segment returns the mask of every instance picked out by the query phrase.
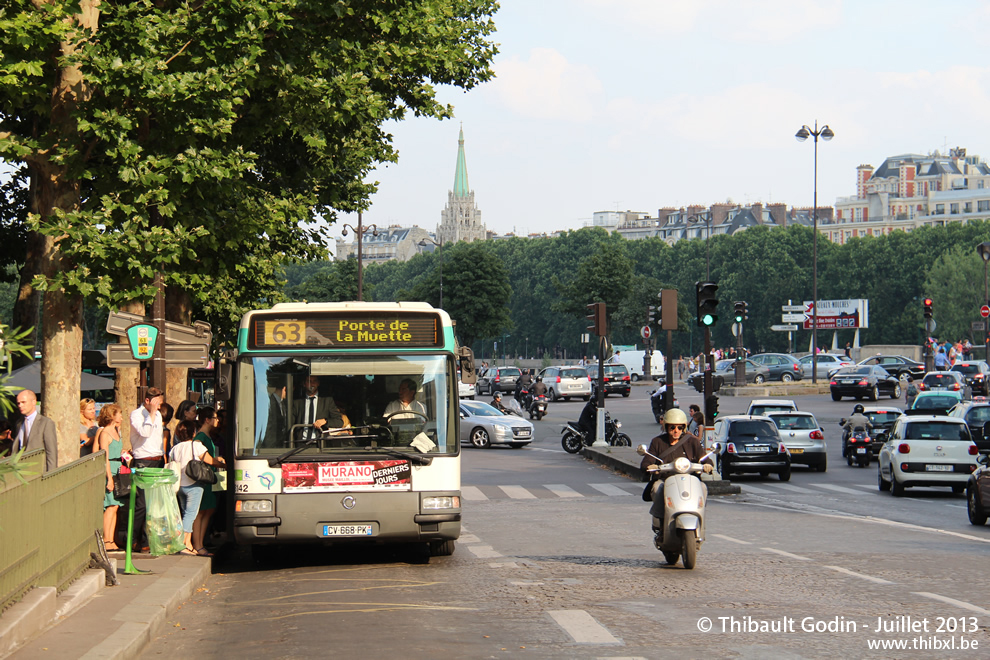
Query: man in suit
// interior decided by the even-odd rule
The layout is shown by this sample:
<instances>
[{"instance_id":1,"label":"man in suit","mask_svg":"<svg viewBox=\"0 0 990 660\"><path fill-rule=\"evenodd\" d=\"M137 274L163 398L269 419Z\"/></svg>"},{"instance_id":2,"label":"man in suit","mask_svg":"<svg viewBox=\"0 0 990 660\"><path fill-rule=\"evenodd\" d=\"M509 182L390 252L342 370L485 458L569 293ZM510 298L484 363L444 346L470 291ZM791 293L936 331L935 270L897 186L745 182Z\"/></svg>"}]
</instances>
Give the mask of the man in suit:
<instances>
[{"instance_id":1,"label":"man in suit","mask_svg":"<svg viewBox=\"0 0 990 660\"><path fill-rule=\"evenodd\" d=\"M274 384L274 390L269 396L269 408L267 425L261 447L270 448L284 446L285 441L284 437L287 427L286 423L287 413L285 408L286 404L287 388L284 382Z\"/></svg>"},{"instance_id":2,"label":"man in suit","mask_svg":"<svg viewBox=\"0 0 990 660\"><path fill-rule=\"evenodd\" d=\"M293 412L294 424L304 424L313 428L304 433L301 440L305 441L315 437L320 433L329 428L339 428L343 426L342 417L331 395L319 395L320 379L314 375L309 375L304 382L304 393L300 400L294 401Z\"/></svg>"},{"instance_id":3,"label":"man in suit","mask_svg":"<svg viewBox=\"0 0 990 660\"><path fill-rule=\"evenodd\" d=\"M37 409L37 398L35 392L28 390L23 390L16 395L17 406L23 418L15 436L14 451L24 448L27 452L43 448L46 452L46 461L45 472L50 472L58 467L58 443L55 423L50 419L40 414Z\"/></svg>"}]
</instances>

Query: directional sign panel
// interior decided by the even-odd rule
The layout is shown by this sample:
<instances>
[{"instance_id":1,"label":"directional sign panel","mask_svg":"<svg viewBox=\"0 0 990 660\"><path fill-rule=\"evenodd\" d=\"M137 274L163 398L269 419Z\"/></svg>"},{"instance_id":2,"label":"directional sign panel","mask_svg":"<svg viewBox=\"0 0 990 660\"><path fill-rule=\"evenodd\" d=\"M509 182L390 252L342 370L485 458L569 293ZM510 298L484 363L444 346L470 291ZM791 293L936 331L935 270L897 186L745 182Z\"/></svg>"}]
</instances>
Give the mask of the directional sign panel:
<instances>
[{"instance_id":1,"label":"directional sign panel","mask_svg":"<svg viewBox=\"0 0 990 660\"><path fill-rule=\"evenodd\" d=\"M802 312L806 309L804 305L782 305L781 310L784 312Z\"/></svg>"},{"instance_id":2,"label":"directional sign panel","mask_svg":"<svg viewBox=\"0 0 990 660\"><path fill-rule=\"evenodd\" d=\"M200 368L208 366L210 360L208 344L188 345L166 344L165 357L167 367L177 368L181 367ZM134 359L128 344L107 344L107 365L111 368L140 367L142 361Z\"/></svg>"},{"instance_id":3,"label":"directional sign panel","mask_svg":"<svg viewBox=\"0 0 990 660\"><path fill-rule=\"evenodd\" d=\"M192 326L166 321L165 326L165 344L174 344L198 345L203 343L210 344L212 340L212 329L209 323L202 321L194 321ZM126 312L115 312L108 316L106 329L107 333L116 336L126 336L126 329L136 324L152 324L152 320L148 317Z\"/></svg>"},{"instance_id":4,"label":"directional sign panel","mask_svg":"<svg viewBox=\"0 0 990 660\"><path fill-rule=\"evenodd\" d=\"M781 315L782 322L786 323L790 323L805 322L805 314L792 314L786 313Z\"/></svg>"},{"instance_id":5,"label":"directional sign panel","mask_svg":"<svg viewBox=\"0 0 990 660\"><path fill-rule=\"evenodd\" d=\"M798 328L798 326L793 324L783 324L779 325L772 325L770 330L777 331L796 331Z\"/></svg>"}]
</instances>

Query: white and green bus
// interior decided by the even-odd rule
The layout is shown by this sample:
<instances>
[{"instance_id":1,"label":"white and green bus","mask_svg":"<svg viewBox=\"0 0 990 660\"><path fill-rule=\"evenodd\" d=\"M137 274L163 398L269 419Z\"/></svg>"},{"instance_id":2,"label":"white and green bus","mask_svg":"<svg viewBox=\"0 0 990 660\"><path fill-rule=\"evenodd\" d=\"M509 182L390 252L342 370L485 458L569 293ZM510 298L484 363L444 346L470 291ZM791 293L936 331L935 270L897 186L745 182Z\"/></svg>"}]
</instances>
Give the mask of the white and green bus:
<instances>
[{"instance_id":1,"label":"white and green bus","mask_svg":"<svg viewBox=\"0 0 990 660\"><path fill-rule=\"evenodd\" d=\"M259 554L278 545L298 543L425 542L433 555L451 555L461 527L458 371L469 381L475 373L471 349L458 348L448 314L425 303L343 303L289 303L247 313L239 326L236 352L229 351L218 367L217 397L227 403L228 459L234 459L228 488L233 539L240 544L250 544Z\"/></svg>"}]
</instances>

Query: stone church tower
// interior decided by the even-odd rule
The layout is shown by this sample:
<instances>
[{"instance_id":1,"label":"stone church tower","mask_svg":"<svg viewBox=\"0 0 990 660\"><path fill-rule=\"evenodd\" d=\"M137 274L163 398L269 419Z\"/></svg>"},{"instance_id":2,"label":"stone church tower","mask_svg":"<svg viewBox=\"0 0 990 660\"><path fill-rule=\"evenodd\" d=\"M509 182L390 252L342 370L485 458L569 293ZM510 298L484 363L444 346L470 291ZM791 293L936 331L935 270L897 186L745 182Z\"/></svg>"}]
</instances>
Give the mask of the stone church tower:
<instances>
[{"instance_id":1,"label":"stone church tower","mask_svg":"<svg viewBox=\"0 0 990 660\"><path fill-rule=\"evenodd\" d=\"M441 221L436 231L437 240L442 243L481 240L486 239L486 229L481 220L481 211L476 207L474 192L469 188L464 143L463 128L461 128L458 143L458 153L453 190L448 192L448 202L441 214Z\"/></svg>"}]
</instances>

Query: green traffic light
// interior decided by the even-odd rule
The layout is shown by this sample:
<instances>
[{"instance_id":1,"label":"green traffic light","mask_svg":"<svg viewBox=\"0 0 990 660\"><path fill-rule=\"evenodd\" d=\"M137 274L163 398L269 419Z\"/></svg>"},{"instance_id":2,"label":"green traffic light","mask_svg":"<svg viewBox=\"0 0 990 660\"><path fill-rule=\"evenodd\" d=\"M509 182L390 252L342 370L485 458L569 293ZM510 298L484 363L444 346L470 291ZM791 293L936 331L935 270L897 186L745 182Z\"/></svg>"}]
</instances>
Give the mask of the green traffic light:
<instances>
[{"instance_id":1,"label":"green traffic light","mask_svg":"<svg viewBox=\"0 0 990 660\"><path fill-rule=\"evenodd\" d=\"M743 316L741 315L736 315L735 318L735 322L738 323L742 323L743 321Z\"/></svg>"},{"instance_id":2,"label":"green traffic light","mask_svg":"<svg viewBox=\"0 0 990 660\"><path fill-rule=\"evenodd\" d=\"M706 314L702 316L701 321L704 326L713 326L717 317L711 314Z\"/></svg>"}]
</instances>

